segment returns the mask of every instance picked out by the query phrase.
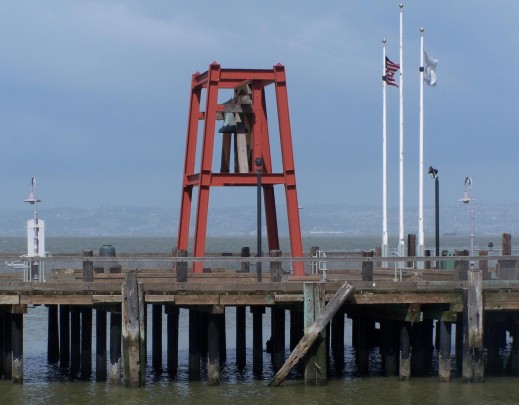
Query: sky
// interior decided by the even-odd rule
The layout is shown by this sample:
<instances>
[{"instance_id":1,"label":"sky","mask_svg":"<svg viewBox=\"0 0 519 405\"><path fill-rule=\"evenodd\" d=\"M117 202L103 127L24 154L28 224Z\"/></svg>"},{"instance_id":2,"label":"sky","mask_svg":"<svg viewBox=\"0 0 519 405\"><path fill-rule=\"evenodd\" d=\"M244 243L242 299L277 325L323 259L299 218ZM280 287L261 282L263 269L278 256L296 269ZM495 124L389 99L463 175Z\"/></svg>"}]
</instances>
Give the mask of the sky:
<instances>
[{"instance_id":1,"label":"sky","mask_svg":"<svg viewBox=\"0 0 519 405\"><path fill-rule=\"evenodd\" d=\"M286 70L299 205L328 203L376 207L382 205L382 39L386 37L388 58L399 62L399 2L383 0L303 1L117 1L18 0L0 2L0 170L1 208L19 208L30 191L31 177L36 176L38 196L46 207L95 207L104 206L179 207L180 201L191 74L205 71L214 60L224 68L267 68L282 62ZM438 86L426 87L424 98L425 146L424 165L439 169L440 205L455 205L463 193L465 176L472 177L472 193L477 202L492 204L519 204L517 180L519 140L517 125L519 102L517 67L519 63L519 5L518 1L442 0L432 2L414 1L404 2L404 93L405 207L418 207L419 89L420 27L424 27L425 50L438 61ZM399 91L388 87L388 206L398 207ZM217 206L256 202L254 191L218 190L211 191L211 204ZM434 206L434 181L424 173L425 206ZM219 161L218 141L215 146L215 162Z\"/></svg>"}]
</instances>

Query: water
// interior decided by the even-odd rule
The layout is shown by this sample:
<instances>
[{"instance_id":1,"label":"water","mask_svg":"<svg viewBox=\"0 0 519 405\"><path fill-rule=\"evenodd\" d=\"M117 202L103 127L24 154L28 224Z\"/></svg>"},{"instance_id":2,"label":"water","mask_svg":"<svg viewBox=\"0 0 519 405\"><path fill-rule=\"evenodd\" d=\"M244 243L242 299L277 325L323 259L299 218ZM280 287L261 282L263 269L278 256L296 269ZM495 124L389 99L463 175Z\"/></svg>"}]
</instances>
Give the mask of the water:
<instances>
[{"instance_id":1,"label":"water","mask_svg":"<svg viewBox=\"0 0 519 405\"><path fill-rule=\"evenodd\" d=\"M483 384L464 384L456 371L451 383L439 383L436 376L416 377L407 382L400 382L397 377L384 377L381 372L380 357L375 349L371 354L370 376L360 378L356 373L354 355L351 345L351 323L346 319L345 369L340 374L331 367L328 385L321 387L305 387L300 379L287 380L279 388L269 388L267 383L274 373L270 366L270 354L264 353L264 373L258 378L252 374L252 353L249 346L247 354L248 366L239 372L234 365L234 312L232 308L227 308L227 361L221 371L221 384L215 388L207 386L204 371L200 382L188 382L187 321L187 310L180 310L179 348L179 370L177 376L170 378L165 370L151 370L151 339L148 339L148 358L145 387L137 389L128 389L94 381L94 374L89 381L79 381L55 366L47 366L46 355L47 309L43 307L30 307L24 318L24 385L19 385L6 381L0 381L0 403L49 404L67 403L80 404L106 403L115 404L173 403L192 404L320 404L329 403L370 404L374 403L395 404L516 404L519 393L518 379L513 377L487 377ZM164 238L48 238L46 242L47 250L54 253L79 253L85 249L92 249L97 252L102 244L111 243L118 253L141 253L145 252L170 253L175 240ZM352 238L334 235L333 237L320 236L304 238L304 247L307 252L311 246L319 246L324 250L342 250L346 251L370 249L379 244L379 237ZM207 251L239 251L242 246L255 246L255 238L214 238L208 240ZM25 238L2 238L0 242L0 248L3 253L18 253L24 251L26 244ZM468 238L450 237L444 239L443 248L467 248ZM271 336L268 309L264 319L263 342ZM247 310L248 344L252 341L250 314ZM484 247L491 238L476 239L476 243ZM163 342L163 366L166 362L165 336ZM287 240L282 240L282 249L287 249ZM434 240L426 242L430 247ZM151 310L147 318L151 321Z\"/></svg>"}]
</instances>

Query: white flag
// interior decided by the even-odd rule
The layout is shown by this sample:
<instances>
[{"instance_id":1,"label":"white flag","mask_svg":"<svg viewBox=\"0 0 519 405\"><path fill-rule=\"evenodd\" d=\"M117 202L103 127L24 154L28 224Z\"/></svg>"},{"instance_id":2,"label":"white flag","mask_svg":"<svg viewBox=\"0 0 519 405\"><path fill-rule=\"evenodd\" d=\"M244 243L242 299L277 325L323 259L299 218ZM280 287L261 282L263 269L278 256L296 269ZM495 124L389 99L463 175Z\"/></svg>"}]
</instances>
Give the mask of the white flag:
<instances>
[{"instance_id":1,"label":"white flag","mask_svg":"<svg viewBox=\"0 0 519 405\"><path fill-rule=\"evenodd\" d=\"M437 79L436 74L436 69L438 61L437 59L430 57L424 50L424 60L425 64L424 69L424 82L429 85L432 86L436 86Z\"/></svg>"}]
</instances>

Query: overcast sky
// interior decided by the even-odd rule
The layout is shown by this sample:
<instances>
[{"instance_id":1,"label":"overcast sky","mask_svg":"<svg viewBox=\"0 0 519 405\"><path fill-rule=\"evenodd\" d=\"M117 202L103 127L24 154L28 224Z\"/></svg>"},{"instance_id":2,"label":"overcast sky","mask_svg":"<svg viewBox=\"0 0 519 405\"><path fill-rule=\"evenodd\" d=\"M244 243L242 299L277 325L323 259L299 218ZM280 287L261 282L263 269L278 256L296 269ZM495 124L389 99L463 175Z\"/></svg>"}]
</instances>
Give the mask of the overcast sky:
<instances>
[{"instance_id":1,"label":"overcast sky","mask_svg":"<svg viewBox=\"0 0 519 405\"><path fill-rule=\"evenodd\" d=\"M395 63L399 61L399 9L397 1L197 1L38 1L20 0L0 2L0 183L2 208L22 208L34 175L38 182L38 195L47 207L119 205L179 207L191 74L206 71L210 63L217 60L223 68L270 68L279 62L286 67L297 183L300 206L321 202L382 206L382 38L387 38L387 54ZM418 206L418 155L420 26L425 27L425 49L438 61L438 86L425 88L425 169L432 165L440 171L441 204L454 205L462 195L465 176L473 177L473 195L480 203L519 203L519 144L518 129L519 1L442 0L433 2L409 1L404 4L405 207ZM398 88L388 88L388 145L389 207L398 207ZM248 191L238 200L219 190L211 194L211 204L255 203L254 189ZM425 205L434 205L433 180L425 173ZM215 162L219 162L219 143L215 144Z\"/></svg>"}]
</instances>

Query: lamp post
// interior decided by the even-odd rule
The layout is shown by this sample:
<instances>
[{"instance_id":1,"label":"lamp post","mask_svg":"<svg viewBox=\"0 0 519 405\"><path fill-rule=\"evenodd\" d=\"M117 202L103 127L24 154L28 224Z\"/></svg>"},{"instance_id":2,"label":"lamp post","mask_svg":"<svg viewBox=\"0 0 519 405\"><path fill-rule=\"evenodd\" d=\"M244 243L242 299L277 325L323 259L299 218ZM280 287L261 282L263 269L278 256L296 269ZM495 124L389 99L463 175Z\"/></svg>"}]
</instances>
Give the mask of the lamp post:
<instances>
[{"instance_id":1,"label":"lamp post","mask_svg":"<svg viewBox=\"0 0 519 405\"><path fill-rule=\"evenodd\" d=\"M474 200L471 195L472 181L471 177L467 176L464 183L465 187L464 193L462 198L457 200L465 204L469 204L470 202ZM470 256L474 256L474 212L473 205L471 205L470 214L471 227L470 234ZM474 261L470 259L470 269L473 270L474 268Z\"/></svg>"},{"instance_id":2,"label":"lamp post","mask_svg":"<svg viewBox=\"0 0 519 405\"><path fill-rule=\"evenodd\" d=\"M261 234L261 208L262 210L261 198L262 194L261 189L261 175L263 167L263 160L260 156L255 159L255 163L257 175L257 257L262 257ZM257 274L257 281L261 283L262 277L261 270L261 263L262 262L258 261L256 266Z\"/></svg>"},{"instance_id":3,"label":"lamp post","mask_svg":"<svg viewBox=\"0 0 519 405\"><path fill-rule=\"evenodd\" d=\"M430 166L427 172L432 175L435 183L435 256L438 257L440 256L439 239L439 185L438 170ZM436 261L435 268L439 268L439 263L440 262Z\"/></svg>"}]
</instances>

